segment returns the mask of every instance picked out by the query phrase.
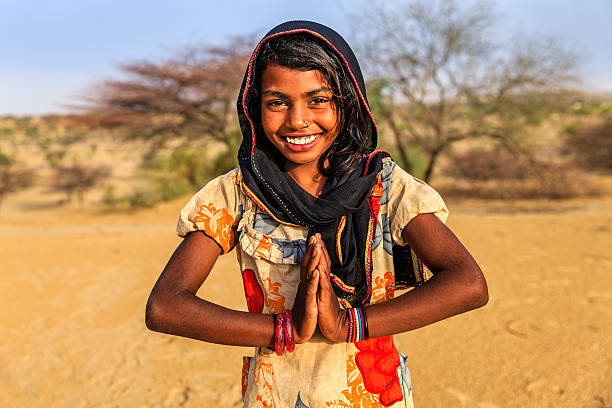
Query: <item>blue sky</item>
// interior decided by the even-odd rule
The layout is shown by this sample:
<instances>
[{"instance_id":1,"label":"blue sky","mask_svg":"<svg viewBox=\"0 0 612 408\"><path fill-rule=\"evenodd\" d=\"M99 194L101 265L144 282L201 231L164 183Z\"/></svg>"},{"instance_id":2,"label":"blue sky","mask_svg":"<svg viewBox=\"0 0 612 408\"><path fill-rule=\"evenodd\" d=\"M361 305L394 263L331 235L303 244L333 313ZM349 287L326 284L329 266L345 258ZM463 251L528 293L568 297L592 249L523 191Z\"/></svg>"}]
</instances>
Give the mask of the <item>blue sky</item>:
<instances>
[{"instance_id":1,"label":"blue sky","mask_svg":"<svg viewBox=\"0 0 612 408\"><path fill-rule=\"evenodd\" d=\"M173 1L145 0L0 0L0 114L40 114L64 111L61 105L73 103L77 94L96 81L118 75L117 64L138 59L153 59L165 56L184 45L221 42L230 35L253 33L261 35L279 22L294 19L315 20L332 27L351 40L347 9L357 2L348 0L338 1L241 1L235 0L213 1L177 0ZM612 92L612 27L612 0L589 0L582 2L567 0L495 0L494 4L500 20L499 31L507 33L524 33L528 35L555 35L575 46L586 57L582 67L585 87Z\"/></svg>"}]
</instances>

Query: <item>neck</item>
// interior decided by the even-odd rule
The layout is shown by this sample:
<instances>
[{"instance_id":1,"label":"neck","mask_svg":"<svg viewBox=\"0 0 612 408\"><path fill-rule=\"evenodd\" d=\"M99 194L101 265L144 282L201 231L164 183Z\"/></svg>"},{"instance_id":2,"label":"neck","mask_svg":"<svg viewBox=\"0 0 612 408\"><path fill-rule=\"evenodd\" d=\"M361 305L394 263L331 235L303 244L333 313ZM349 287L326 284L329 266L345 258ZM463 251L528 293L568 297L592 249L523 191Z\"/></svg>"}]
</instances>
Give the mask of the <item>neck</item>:
<instances>
[{"instance_id":1,"label":"neck","mask_svg":"<svg viewBox=\"0 0 612 408\"><path fill-rule=\"evenodd\" d=\"M314 162L296 166L296 165L288 163L285 167L288 173L298 185L310 194L317 197L322 191L326 181L328 178L322 175L318 168L318 161L314 161Z\"/></svg>"}]
</instances>

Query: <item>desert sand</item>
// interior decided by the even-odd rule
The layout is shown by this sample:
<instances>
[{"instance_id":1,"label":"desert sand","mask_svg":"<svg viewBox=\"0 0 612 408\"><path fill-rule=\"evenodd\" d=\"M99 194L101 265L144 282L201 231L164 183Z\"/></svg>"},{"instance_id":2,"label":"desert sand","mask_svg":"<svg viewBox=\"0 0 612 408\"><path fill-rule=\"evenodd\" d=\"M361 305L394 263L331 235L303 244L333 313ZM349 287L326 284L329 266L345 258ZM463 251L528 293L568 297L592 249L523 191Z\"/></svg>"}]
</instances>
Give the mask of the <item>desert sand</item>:
<instances>
[{"instance_id":1,"label":"desert sand","mask_svg":"<svg viewBox=\"0 0 612 408\"><path fill-rule=\"evenodd\" d=\"M252 349L216 345L147 331L144 323L144 308L149 292L179 239L174 234L175 220L186 198L137 212L106 214L64 206L56 207L43 205L16 195L5 204L0 215L0 407L239 407L241 356L252 354ZM451 201L449 224L482 266L488 281L491 301L484 308L396 337L398 348L409 356L416 408L472 407L476 408L549 407L594 408L612 405L612 197L588 200L520 203ZM233 253L221 257L199 295L229 307L246 310L243 289Z\"/></svg>"}]
</instances>

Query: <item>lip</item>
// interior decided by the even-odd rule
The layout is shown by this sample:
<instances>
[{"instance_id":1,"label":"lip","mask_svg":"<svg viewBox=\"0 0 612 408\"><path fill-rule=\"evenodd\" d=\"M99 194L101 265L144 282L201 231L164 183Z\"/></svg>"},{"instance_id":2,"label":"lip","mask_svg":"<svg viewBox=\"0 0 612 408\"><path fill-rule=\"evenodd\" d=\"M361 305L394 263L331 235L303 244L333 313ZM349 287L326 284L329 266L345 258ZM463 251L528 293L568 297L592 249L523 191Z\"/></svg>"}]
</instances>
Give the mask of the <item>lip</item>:
<instances>
[{"instance_id":1,"label":"lip","mask_svg":"<svg viewBox=\"0 0 612 408\"><path fill-rule=\"evenodd\" d=\"M292 134L292 133L284 134L280 137L286 138L287 137L291 137L295 138L300 137L308 137L314 135L319 135L323 133L321 132L315 132L306 134L300 133L296 133Z\"/></svg>"},{"instance_id":2,"label":"lip","mask_svg":"<svg viewBox=\"0 0 612 408\"><path fill-rule=\"evenodd\" d=\"M282 139L285 146L290 150L296 152L301 152L309 150L315 146L319 141L322 133L310 133L312 134L288 135L283 135ZM289 143L286 139L288 137L304 137L313 136L314 134L315 138L312 142L305 144L301 144L301 145Z\"/></svg>"}]
</instances>

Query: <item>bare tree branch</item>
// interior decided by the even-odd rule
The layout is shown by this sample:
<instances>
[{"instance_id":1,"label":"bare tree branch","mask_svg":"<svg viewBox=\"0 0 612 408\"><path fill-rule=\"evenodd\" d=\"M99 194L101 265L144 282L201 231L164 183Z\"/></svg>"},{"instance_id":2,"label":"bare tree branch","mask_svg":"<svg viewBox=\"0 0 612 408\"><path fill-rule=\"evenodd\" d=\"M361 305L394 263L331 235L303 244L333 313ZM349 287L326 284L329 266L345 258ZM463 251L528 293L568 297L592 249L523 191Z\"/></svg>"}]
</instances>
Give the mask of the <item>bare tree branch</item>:
<instances>
[{"instance_id":1,"label":"bare tree branch","mask_svg":"<svg viewBox=\"0 0 612 408\"><path fill-rule=\"evenodd\" d=\"M466 6L455 0L417 1L371 3L367 13L352 16L357 42L365 54L368 66L378 79L387 84L387 93L394 96L394 111L381 119L389 124L399 150L404 151L415 143L429 156L425 179L429 179L433 173L438 156L458 141L473 138L488 138L494 140L507 140L509 146L518 144L517 133L521 133L527 125L535 95L547 96L561 90L572 81L576 60L574 52L554 38L515 38L502 47L494 43L492 29L496 23L495 14L491 3L482 1Z\"/></svg>"},{"instance_id":2,"label":"bare tree branch","mask_svg":"<svg viewBox=\"0 0 612 408\"><path fill-rule=\"evenodd\" d=\"M162 62L140 61L122 64L118 66L125 77L121 79L110 79L97 84L80 97L81 104L74 106L80 114L79 118L81 122L93 127L116 128L126 138L143 140L149 144L149 156L172 139L203 140L207 138L225 143L230 130L237 127L235 116L230 113L236 98L253 42L250 37L239 37L233 39L225 45L216 47L206 46L184 49Z\"/></svg>"}]
</instances>

